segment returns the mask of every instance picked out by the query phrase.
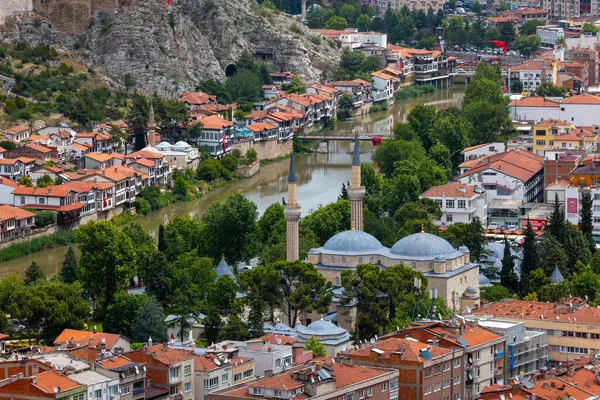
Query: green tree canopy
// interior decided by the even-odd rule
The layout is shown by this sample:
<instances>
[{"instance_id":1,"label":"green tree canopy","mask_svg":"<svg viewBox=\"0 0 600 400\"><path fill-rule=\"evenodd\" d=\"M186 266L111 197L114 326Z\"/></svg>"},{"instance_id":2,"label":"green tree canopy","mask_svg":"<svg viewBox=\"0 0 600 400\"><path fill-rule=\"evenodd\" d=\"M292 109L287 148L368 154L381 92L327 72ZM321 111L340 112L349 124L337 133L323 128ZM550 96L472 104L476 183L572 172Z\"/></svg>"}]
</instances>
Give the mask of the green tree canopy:
<instances>
[{"instance_id":1,"label":"green tree canopy","mask_svg":"<svg viewBox=\"0 0 600 400\"><path fill-rule=\"evenodd\" d=\"M65 254L65 258L63 262L62 267L59 272L61 279L64 283L73 283L78 279L77 272L78 265L77 258L74 251L71 245L67 250Z\"/></svg>"},{"instance_id":2,"label":"green tree canopy","mask_svg":"<svg viewBox=\"0 0 600 400\"><path fill-rule=\"evenodd\" d=\"M137 320L138 312L143 305L148 301L148 297L145 295L129 294L126 292L120 292L115 295L113 303L108 307L103 324L103 329L107 332L124 335L129 338L133 338L135 334L133 327Z\"/></svg>"},{"instance_id":3,"label":"green tree canopy","mask_svg":"<svg viewBox=\"0 0 600 400\"><path fill-rule=\"evenodd\" d=\"M45 280L46 278L40 265L35 262L32 262L29 267L25 270L25 284L29 285L34 283L38 281L39 280Z\"/></svg>"},{"instance_id":4,"label":"green tree canopy","mask_svg":"<svg viewBox=\"0 0 600 400\"><path fill-rule=\"evenodd\" d=\"M167 335L167 328L164 321L165 317L162 307L156 299L150 296L138 310L135 321L132 327L133 334L131 338L135 342L147 342L150 337L156 343L166 342L168 340Z\"/></svg>"},{"instance_id":5,"label":"green tree canopy","mask_svg":"<svg viewBox=\"0 0 600 400\"><path fill-rule=\"evenodd\" d=\"M305 345L305 349L312 352L312 354L314 358L319 357L323 357L327 354L326 350L324 346L321 342L317 341L314 335L312 335L311 338L306 341Z\"/></svg>"}]
</instances>

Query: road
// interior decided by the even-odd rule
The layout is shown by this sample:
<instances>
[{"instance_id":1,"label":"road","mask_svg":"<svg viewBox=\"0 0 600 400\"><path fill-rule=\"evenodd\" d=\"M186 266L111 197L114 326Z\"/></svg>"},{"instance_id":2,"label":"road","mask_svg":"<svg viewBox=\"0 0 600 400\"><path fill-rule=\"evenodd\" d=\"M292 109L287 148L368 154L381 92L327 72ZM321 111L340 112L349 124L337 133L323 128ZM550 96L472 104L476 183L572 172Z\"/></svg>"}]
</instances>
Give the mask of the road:
<instances>
[{"instance_id":1,"label":"road","mask_svg":"<svg viewBox=\"0 0 600 400\"><path fill-rule=\"evenodd\" d=\"M467 61L472 61L476 60L476 55L487 55L483 52L475 53L477 52L454 51L447 51L446 54L456 57L460 60ZM505 55L500 56L502 64L507 64L514 65L519 64L525 62L525 58L507 55Z\"/></svg>"}]
</instances>

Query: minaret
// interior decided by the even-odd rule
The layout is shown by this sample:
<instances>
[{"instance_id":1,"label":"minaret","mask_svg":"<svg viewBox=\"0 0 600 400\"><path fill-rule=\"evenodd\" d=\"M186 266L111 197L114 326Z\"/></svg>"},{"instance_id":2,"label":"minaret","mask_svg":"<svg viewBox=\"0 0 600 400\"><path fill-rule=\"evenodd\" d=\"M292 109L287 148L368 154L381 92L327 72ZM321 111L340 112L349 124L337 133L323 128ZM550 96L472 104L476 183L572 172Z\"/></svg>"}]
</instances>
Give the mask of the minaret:
<instances>
[{"instance_id":1,"label":"minaret","mask_svg":"<svg viewBox=\"0 0 600 400\"><path fill-rule=\"evenodd\" d=\"M290 161L290 167L288 177L288 198L284 213L286 221L286 239L287 261L294 261L299 259L299 224L301 213L301 208L297 201L297 185L294 160L294 156L292 153Z\"/></svg>"},{"instance_id":2,"label":"minaret","mask_svg":"<svg viewBox=\"0 0 600 400\"><path fill-rule=\"evenodd\" d=\"M150 107L149 120L148 119L147 130L147 136L148 146L153 147L155 147L156 142L155 133L156 126L155 122L153 105L151 101Z\"/></svg>"},{"instance_id":3,"label":"minaret","mask_svg":"<svg viewBox=\"0 0 600 400\"><path fill-rule=\"evenodd\" d=\"M359 150L359 144L358 135L355 133L354 149L353 153L351 186L348 190L348 194L351 202L351 223L352 229L363 231L363 200L365 196L365 190L364 186L361 186L361 172Z\"/></svg>"},{"instance_id":4,"label":"minaret","mask_svg":"<svg viewBox=\"0 0 600 400\"><path fill-rule=\"evenodd\" d=\"M307 1L305 0L301 0L301 22L303 22L303 23L307 21Z\"/></svg>"}]
</instances>

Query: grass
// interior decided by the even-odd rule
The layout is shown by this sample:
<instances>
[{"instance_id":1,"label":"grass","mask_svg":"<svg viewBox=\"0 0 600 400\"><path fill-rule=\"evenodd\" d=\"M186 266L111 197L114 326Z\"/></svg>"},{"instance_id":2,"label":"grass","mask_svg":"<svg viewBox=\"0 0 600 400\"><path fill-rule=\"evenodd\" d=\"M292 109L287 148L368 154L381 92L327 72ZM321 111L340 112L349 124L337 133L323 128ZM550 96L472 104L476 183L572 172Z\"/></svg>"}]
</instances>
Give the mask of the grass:
<instances>
[{"instance_id":1,"label":"grass","mask_svg":"<svg viewBox=\"0 0 600 400\"><path fill-rule=\"evenodd\" d=\"M75 242L75 231L65 231L38 238L22 243L13 244L6 248L0 250L0 262L8 261L22 257L45 249L65 246Z\"/></svg>"},{"instance_id":2,"label":"grass","mask_svg":"<svg viewBox=\"0 0 600 400\"><path fill-rule=\"evenodd\" d=\"M434 93L436 90L435 86L431 85L419 85L407 87L397 92L395 96L396 100L401 100L421 96L419 95L425 94Z\"/></svg>"}]
</instances>

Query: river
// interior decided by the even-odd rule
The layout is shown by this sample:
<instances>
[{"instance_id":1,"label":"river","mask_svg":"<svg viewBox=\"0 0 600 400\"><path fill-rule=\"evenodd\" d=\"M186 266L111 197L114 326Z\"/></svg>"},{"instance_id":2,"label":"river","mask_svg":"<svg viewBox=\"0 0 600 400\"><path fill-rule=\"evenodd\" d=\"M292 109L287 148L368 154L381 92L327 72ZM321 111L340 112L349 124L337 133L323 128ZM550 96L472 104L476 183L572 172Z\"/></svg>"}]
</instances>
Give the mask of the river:
<instances>
[{"instance_id":1,"label":"river","mask_svg":"<svg viewBox=\"0 0 600 400\"><path fill-rule=\"evenodd\" d=\"M198 219L212 202L222 200L234 193L241 193L256 204L260 214L273 203L280 202L287 192L287 175L289 168L289 160L284 160L264 165L255 177L240 180L234 183L215 190L200 199L184 203L176 203L140 218L140 224L154 236L159 224L167 222L175 216L187 215ZM328 154L311 153L296 156L296 167L298 186L298 200L305 215L318 207L335 201L340 191L342 182L348 182L351 177L351 141L331 141ZM360 133L387 136L395 123L405 121L408 113L419 102L435 105L439 109L443 109L460 106L464 93L464 87L455 88L440 90L435 93L395 103L388 112L371 114L357 117L352 121L338 123L334 134L347 134L356 130ZM65 247L43 250L18 259L0 263L0 276L16 272L21 273L34 261L39 264L47 275L57 273L64 259ZM371 163L372 143L364 141L360 143L360 161Z\"/></svg>"}]
</instances>

